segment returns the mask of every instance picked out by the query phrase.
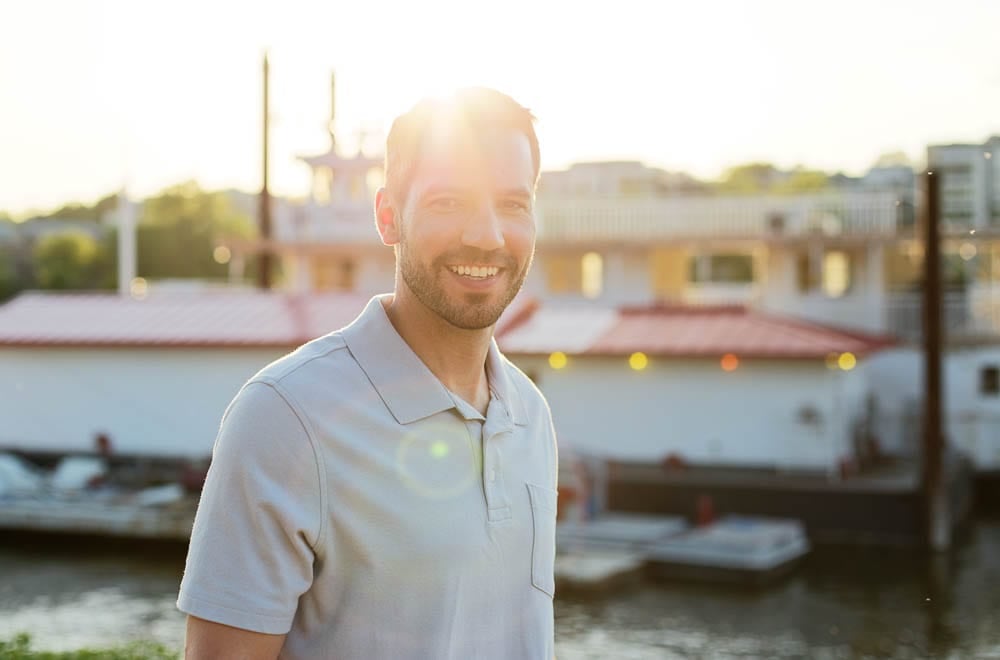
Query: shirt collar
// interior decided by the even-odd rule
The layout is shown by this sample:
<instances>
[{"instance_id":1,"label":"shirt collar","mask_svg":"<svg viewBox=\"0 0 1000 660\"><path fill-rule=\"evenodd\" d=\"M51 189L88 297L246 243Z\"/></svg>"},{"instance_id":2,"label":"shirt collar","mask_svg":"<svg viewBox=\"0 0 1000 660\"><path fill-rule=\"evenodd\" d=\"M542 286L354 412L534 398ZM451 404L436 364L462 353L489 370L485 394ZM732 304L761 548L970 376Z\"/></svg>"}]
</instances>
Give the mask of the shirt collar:
<instances>
[{"instance_id":1,"label":"shirt collar","mask_svg":"<svg viewBox=\"0 0 1000 660\"><path fill-rule=\"evenodd\" d=\"M491 390L495 398L499 399L510 416L513 423L519 426L527 425L527 418L519 392L516 385L510 378L510 370L514 368L499 351L495 338L491 338L486 363L487 374Z\"/></svg>"},{"instance_id":2,"label":"shirt collar","mask_svg":"<svg viewBox=\"0 0 1000 660\"><path fill-rule=\"evenodd\" d=\"M400 424L407 424L456 407L451 394L398 334L388 318L382 302L387 296L374 296L359 317L341 331L347 346L393 416ZM505 358L501 355L495 341L491 339L486 364L487 374L493 394L499 399L515 424L524 425L526 420L519 394L509 377Z\"/></svg>"}]
</instances>

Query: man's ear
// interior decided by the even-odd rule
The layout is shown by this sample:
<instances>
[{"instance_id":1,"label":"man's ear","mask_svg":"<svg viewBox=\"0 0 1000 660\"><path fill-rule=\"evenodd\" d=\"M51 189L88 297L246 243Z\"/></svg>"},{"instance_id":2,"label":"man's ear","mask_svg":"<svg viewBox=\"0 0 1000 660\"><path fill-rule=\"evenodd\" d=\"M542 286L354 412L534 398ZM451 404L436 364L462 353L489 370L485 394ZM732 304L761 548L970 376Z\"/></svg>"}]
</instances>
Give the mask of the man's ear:
<instances>
[{"instance_id":1,"label":"man's ear","mask_svg":"<svg viewBox=\"0 0 1000 660\"><path fill-rule=\"evenodd\" d=\"M378 232L384 245L391 246L398 244L400 239L399 214L383 186L375 194L375 219Z\"/></svg>"}]
</instances>

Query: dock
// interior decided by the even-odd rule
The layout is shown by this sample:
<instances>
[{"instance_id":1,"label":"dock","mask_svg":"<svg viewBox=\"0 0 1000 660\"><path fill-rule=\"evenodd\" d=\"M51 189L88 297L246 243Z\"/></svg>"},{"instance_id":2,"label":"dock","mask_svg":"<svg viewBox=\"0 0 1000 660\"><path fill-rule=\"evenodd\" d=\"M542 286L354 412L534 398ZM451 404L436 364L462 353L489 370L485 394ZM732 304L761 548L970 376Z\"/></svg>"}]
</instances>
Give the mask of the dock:
<instances>
[{"instance_id":1,"label":"dock","mask_svg":"<svg viewBox=\"0 0 1000 660\"><path fill-rule=\"evenodd\" d=\"M614 461L608 464L607 510L619 512L695 517L703 503L709 502L714 515L735 514L799 520L804 524L809 540L814 544L919 547L923 538L923 508L919 486L920 478L919 464L915 461L899 460L867 473L847 476L830 473L714 466L665 467L657 464ZM953 526L957 528L970 519L974 500L972 466L965 457L950 455L945 462L945 476Z\"/></svg>"},{"instance_id":2,"label":"dock","mask_svg":"<svg viewBox=\"0 0 1000 660\"><path fill-rule=\"evenodd\" d=\"M716 522L659 542L650 548L646 556L649 575L659 578L690 580L757 586L769 584L789 574L811 549L802 524L797 521L740 516L727 516Z\"/></svg>"},{"instance_id":3,"label":"dock","mask_svg":"<svg viewBox=\"0 0 1000 660\"><path fill-rule=\"evenodd\" d=\"M610 550L593 550L557 555L555 560L554 575L557 593L591 594L590 595L609 593L639 583L643 576L646 564L645 558L641 554Z\"/></svg>"},{"instance_id":4,"label":"dock","mask_svg":"<svg viewBox=\"0 0 1000 660\"><path fill-rule=\"evenodd\" d=\"M91 496L76 498L52 497L0 497L0 529L37 532L49 532L186 541L190 536L197 503L197 497L186 496L166 504L148 504L136 499L138 495L116 501L113 497L99 497Z\"/></svg>"},{"instance_id":5,"label":"dock","mask_svg":"<svg viewBox=\"0 0 1000 660\"><path fill-rule=\"evenodd\" d=\"M601 594L635 584L643 577L732 583L754 586L766 585L788 574L811 549L803 525L795 520L740 516L729 516L693 529L683 517L605 512L592 520L560 522L557 527L556 587L561 592Z\"/></svg>"},{"instance_id":6,"label":"dock","mask_svg":"<svg viewBox=\"0 0 1000 660\"><path fill-rule=\"evenodd\" d=\"M674 536L688 529L689 525L683 516L611 512L607 512L592 520L574 521L561 521L557 527L557 547L562 552L568 553L584 550L612 550L626 553L641 554L648 544Z\"/></svg>"},{"instance_id":7,"label":"dock","mask_svg":"<svg viewBox=\"0 0 1000 660\"><path fill-rule=\"evenodd\" d=\"M562 521L557 524L557 555L555 563L555 581L559 593L600 594L617 590L640 582L645 570L647 549L652 544L684 532L690 526L682 517L623 513L608 513L591 520Z\"/></svg>"},{"instance_id":8,"label":"dock","mask_svg":"<svg viewBox=\"0 0 1000 660\"><path fill-rule=\"evenodd\" d=\"M131 473L119 471L104 458L93 456L67 456L48 466L43 466L11 453L0 453L0 530L58 533L186 541L190 536L199 496L177 482L157 483L157 473L144 469L140 482L131 483L120 475Z\"/></svg>"}]
</instances>

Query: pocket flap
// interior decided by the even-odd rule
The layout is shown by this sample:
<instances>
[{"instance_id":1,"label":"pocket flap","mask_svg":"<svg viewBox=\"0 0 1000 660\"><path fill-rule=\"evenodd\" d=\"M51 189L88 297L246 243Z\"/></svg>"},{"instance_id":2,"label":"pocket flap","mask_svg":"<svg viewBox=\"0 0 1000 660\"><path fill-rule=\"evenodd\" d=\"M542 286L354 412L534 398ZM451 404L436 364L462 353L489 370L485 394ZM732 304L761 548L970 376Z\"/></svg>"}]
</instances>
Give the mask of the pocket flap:
<instances>
[{"instance_id":1,"label":"pocket flap","mask_svg":"<svg viewBox=\"0 0 1000 660\"><path fill-rule=\"evenodd\" d=\"M533 521L533 532L531 577L533 586L553 598L555 589L554 578L555 542L557 503L558 491L533 484L527 483Z\"/></svg>"}]
</instances>

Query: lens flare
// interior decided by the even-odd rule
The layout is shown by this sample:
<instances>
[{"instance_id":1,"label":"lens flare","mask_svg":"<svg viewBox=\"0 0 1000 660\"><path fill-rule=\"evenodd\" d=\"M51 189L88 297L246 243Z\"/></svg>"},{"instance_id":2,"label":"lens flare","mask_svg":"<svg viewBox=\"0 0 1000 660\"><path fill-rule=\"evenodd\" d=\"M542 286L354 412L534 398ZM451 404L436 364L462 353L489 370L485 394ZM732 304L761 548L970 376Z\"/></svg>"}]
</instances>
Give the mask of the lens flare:
<instances>
[{"instance_id":1,"label":"lens flare","mask_svg":"<svg viewBox=\"0 0 1000 660\"><path fill-rule=\"evenodd\" d=\"M148 293L148 284L145 278L139 277L134 277L130 283L130 294L134 299L141 300L147 297Z\"/></svg>"},{"instance_id":2,"label":"lens flare","mask_svg":"<svg viewBox=\"0 0 1000 660\"><path fill-rule=\"evenodd\" d=\"M633 370L638 371L645 369L648 365L648 358L643 352L634 352L629 358L629 365Z\"/></svg>"},{"instance_id":3,"label":"lens flare","mask_svg":"<svg viewBox=\"0 0 1000 660\"><path fill-rule=\"evenodd\" d=\"M229 248L225 246L217 246L213 252L213 259L220 264L227 264L231 259L231 252Z\"/></svg>"},{"instance_id":4,"label":"lens flare","mask_svg":"<svg viewBox=\"0 0 1000 660\"><path fill-rule=\"evenodd\" d=\"M849 371L856 366L856 358L851 352L845 352L840 355L838 359L838 366L845 371Z\"/></svg>"},{"instance_id":5,"label":"lens flare","mask_svg":"<svg viewBox=\"0 0 1000 660\"><path fill-rule=\"evenodd\" d=\"M731 353L727 353L720 359L721 368L727 372L731 372L737 369L739 365L739 360L737 356Z\"/></svg>"}]
</instances>

